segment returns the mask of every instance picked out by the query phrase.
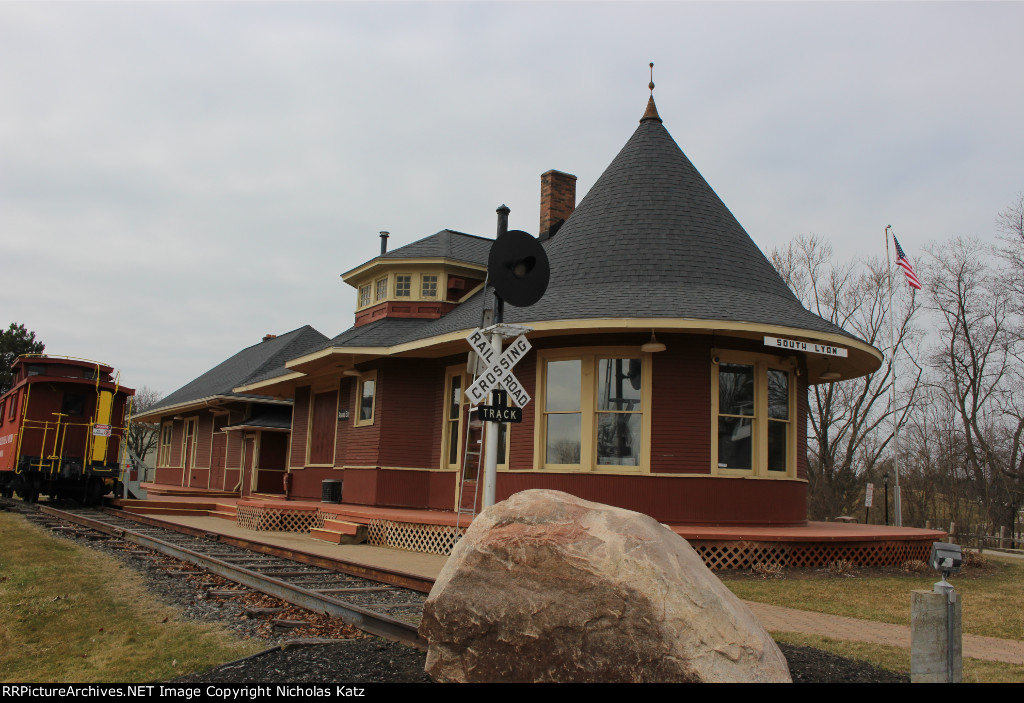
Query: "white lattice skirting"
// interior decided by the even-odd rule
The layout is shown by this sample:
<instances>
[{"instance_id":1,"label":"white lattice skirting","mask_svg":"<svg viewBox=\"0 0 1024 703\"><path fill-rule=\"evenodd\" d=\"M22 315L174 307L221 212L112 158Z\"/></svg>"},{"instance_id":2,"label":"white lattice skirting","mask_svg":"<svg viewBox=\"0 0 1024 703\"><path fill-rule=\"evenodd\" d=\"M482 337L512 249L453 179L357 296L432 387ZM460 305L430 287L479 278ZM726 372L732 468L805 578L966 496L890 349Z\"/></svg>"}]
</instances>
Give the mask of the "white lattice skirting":
<instances>
[{"instance_id":1,"label":"white lattice skirting","mask_svg":"<svg viewBox=\"0 0 1024 703\"><path fill-rule=\"evenodd\" d=\"M447 526L396 522L388 520L375 519L368 524L367 544L391 547L411 551L444 555L450 554L458 539L465 533L466 529Z\"/></svg>"},{"instance_id":2,"label":"white lattice skirting","mask_svg":"<svg viewBox=\"0 0 1024 703\"><path fill-rule=\"evenodd\" d=\"M303 510L285 509L256 506L238 506L237 513L237 524L246 529L257 531L271 531L307 533L313 528L322 528L324 524L324 513L317 509Z\"/></svg>"}]
</instances>

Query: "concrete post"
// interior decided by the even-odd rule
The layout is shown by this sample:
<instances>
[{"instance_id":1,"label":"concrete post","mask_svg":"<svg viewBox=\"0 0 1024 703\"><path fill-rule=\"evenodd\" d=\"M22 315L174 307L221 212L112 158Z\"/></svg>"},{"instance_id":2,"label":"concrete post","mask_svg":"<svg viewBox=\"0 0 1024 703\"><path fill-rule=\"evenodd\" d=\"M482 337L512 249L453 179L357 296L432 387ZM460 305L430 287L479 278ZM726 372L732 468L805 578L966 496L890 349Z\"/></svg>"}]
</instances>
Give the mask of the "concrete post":
<instances>
[{"instance_id":1,"label":"concrete post","mask_svg":"<svg viewBox=\"0 0 1024 703\"><path fill-rule=\"evenodd\" d=\"M913 590L911 602L911 683L962 683L962 639L961 600L954 590L950 594L921 590ZM949 595L955 599L954 603L949 603ZM947 646L952 640L952 652Z\"/></svg>"}]
</instances>

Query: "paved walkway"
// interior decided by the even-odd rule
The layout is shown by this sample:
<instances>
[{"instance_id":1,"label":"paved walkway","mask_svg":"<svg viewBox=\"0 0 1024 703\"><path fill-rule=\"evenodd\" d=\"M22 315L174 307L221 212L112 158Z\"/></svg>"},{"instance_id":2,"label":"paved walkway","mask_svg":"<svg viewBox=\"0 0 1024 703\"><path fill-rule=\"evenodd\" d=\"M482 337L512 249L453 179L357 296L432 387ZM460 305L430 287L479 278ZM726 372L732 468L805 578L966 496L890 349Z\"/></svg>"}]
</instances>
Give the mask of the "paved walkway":
<instances>
[{"instance_id":1,"label":"paved walkway","mask_svg":"<svg viewBox=\"0 0 1024 703\"><path fill-rule=\"evenodd\" d=\"M398 570L419 576L435 578L446 560L444 556L419 553L369 545L338 545L314 539L307 534L274 532L255 533L227 520L211 517L185 516L160 516L164 520L223 534L253 539L288 548L373 566ZM775 632L793 632L818 635L835 639L899 646L908 649L911 645L910 627L786 608L745 601L767 630ZM965 657L1024 665L1024 641L1009 640L965 634L963 638L963 653Z\"/></svg>"},{"instance_id":2,"label":"paved walkway","mask_svg":"<svg viewBox=\"0 0 1024 703\"><path fill-rule=\"evenodd\" d=\"M909 649L911 645L910 626L891 624L799 610L745 601L766 629L772 632L793 632L818 635L834 639L897 646ZM964 657L1024 665L1024 642L1020 641L964 634L962 643Z\"/></svg>"}]
</instances>

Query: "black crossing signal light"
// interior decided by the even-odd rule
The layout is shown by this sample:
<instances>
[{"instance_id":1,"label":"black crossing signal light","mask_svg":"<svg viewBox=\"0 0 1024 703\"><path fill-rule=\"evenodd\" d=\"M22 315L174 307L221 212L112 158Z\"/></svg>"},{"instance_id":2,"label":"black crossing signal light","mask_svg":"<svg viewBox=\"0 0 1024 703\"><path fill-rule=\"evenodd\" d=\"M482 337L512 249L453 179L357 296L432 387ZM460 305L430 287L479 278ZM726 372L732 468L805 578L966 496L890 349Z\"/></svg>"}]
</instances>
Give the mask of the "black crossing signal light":
<instances>
[{"instance_id":1,"label":"black crossing signal light","mask_svg":"<svg viewBox=\"0 0 1024 703\"><path fill-rule=\"evenodd\" d=\"M529 234L520 230L509 230L500 236L491 247L488 263L488 277L497 294L505 301L517 307L528 307L540 300L546 290L551 275L547 255L540 242Z\"/></svg>"}]
</instances>

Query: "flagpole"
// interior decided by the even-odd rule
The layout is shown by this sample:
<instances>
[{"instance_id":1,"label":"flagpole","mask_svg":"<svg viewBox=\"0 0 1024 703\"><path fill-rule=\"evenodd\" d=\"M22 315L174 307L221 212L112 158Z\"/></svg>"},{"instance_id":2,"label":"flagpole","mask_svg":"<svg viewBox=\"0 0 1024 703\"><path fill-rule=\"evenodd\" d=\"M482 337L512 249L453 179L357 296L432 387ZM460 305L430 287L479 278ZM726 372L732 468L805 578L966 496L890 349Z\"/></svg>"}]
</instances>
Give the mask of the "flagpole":
<instances>
[{"instance_id":1,"label":"flagpole","mask_svg":"<svg viewBox=\"0 0 1024 703\"><path fill-rule=\"evenodd\" d=\"M898 436L897 427L898 421L896 401L896 354L892 275L892 271L889 244L889 233L892 225L887 225L885 232L887 260L887 270L889 294L890 340L891 356L890 361L891 379L890 383L891 395L892 424L893 440L893 469L895 478L894 509L896 526L902 526L902 514L898 446Z\"/></svg>"}]
</instances>

